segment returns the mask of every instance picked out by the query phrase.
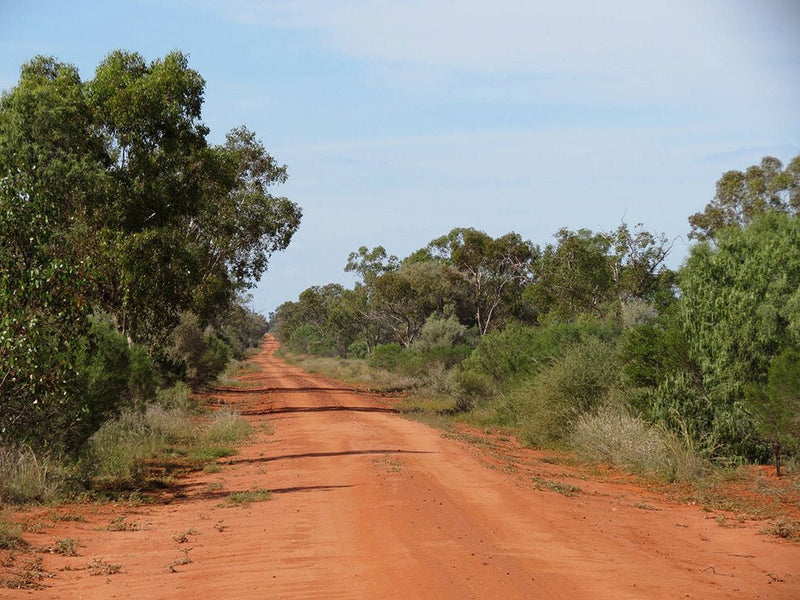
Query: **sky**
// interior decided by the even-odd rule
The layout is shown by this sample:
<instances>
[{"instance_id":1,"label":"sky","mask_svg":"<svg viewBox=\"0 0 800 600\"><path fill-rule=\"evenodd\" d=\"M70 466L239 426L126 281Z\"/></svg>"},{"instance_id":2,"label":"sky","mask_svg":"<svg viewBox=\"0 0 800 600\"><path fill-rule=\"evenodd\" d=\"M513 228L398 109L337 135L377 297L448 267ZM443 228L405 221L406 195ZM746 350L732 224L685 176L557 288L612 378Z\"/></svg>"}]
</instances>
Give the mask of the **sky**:
<instances>
[{"instance_id":1,"label":"sky","mask_svg":"<svg viewBox=\"0 0 800 600\"><path fill-rule=\"evenodd\" d=\"M665 235L673 245L669 266L677 268L689 253L688 218L713 199L716 180L729 169L743 170L770 154L786 163L800 152L800 0L603 0L480 0L88 0L82 1L0 0L0 90L14 87L22 64L40 53L76 65L85 81L112 49L138 51L150 62L176 49L189 55L189 63L206 81L203 115L211 143L221 143L229 129L246 124L289 173L289 182L271 191L299 203L305 216L288 250L273 255L269 269L253 292L252 308L266 314L311 286L355 281L343 269L350 251L380 245L402 258L456 227L475 227L495 237L513 231L543 247L560 228L611 231L623 222Z\"/></svg>"}]
</instances>

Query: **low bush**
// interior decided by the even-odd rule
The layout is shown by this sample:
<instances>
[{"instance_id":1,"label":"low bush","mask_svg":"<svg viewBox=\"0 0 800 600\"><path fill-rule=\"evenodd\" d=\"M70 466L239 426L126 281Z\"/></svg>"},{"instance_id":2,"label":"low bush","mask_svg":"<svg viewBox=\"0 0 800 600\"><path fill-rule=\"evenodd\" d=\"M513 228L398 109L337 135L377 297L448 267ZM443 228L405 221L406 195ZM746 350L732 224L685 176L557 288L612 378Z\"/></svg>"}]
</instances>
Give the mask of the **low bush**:
<instances>
[{"instance_id":1,"label":"low bush","mask_svg":"<svg viewBox=\"0 0 800 600\"><path fill-rule=\"evenodd\" d=\"M380 344L368 355L367 360L368 365L375 368L379 368L391 371L397 371L402 360L403 348L398 343Z\"/></svg>"},{"instance_id":2,"label":"low bush","mask_svg":"<svg viewBox=\"0 0 800 600\"><path fill-rule=\"evenodd\" d=\"M198 318L193 313L183 313L180 322L171 333L171 343L167 351L167 361L171 369L178 371L177 375L179 380L183 379L193 386L202 386L215 379L223 371L234 353L232 348L225 341L210 330L201 328Z\"/></svg>"},{"instance_id":3,"label":"low bush","mask_svg":"<svg viewBox=\"0 0 800 600\"><path fill-rule=\"evenodd\" d=\"M428 318L415 339L412 345L415 349L425 352L437 348L450 347L463 344L467 341L467 332L468 328L460 323L456 316L452 315L447 318L440 317L435 314Z\"/></svg>"},{"instance_id":4,"label":"low bush","mask_svg":"<svg viewBox=\"0 0 800 600\"><path fill-rule=\"evenodd\" d=\"M46 455L37 456L30 447L19 447L17 448L0 448L0 500L8 502L47 502L56 498L66 481L66 473L58 461L53 461Z\"/></svg>"},{"instance_id":5,"label":"low bush","mask_svg":"<svg viewBox=\"0 0 800 600\"><path fill-rule=\"evenodd\" d=\"M619 406L605 405L595 412L581 415L576 421L574 431L570 440L571 446L585 459L609 463L638 474L657 477L670 481L694 480L702 474L706 463L695 450L690 438L680 436L660 426L653 426L637 416L633 416Z\"/></svg>"},{"instance_id":6,"label":"low bush","mask_svg":"<svg viewBox=\"0 0 800 600\"><path fill-rule=\"evenodd\" d=\"M510 394L518 414L523 440L531 445L540 446L558 445L569 438L580 415L594 410L605 402L610 392L618 384L618 369L614 354L606 343L592 336L579 345L574 345L560 358L552 363L535 377L528 380Z\"/></svg>"},{"instance_id":7,"label":"low bush","mask_svg":"<svg viewBox=\"0 0 800 600\"><path fill-rule=\"evenodd\" d=\"M613 326L591 319L585 319L570 323L559 323L538 327L524 326L517 324L511 324L502 331L484 336L471 355L461 363L461 371L470 371L491 377L496 382L498 389L510 389L519 382L536 374L546 367L554 360L561 356L571 347L591 338L603 340L612 340L617 333Z\"/></svg>"},{"instance_id":8,"label":"low bush","mask_svg":"<svg viewBox=\"0 0 800 600\"><path fill-rule=\"evenodd\" d=\"M183 382L178 382L173 386L161 389L157 391L155 403L160 406L167 409L178 409L187 411L191 404L190 396L192 391L189 386Z\"/></svg>"},{"instance_id":9,"label":"low bush","mask_svg":"<svg viewBox=\"0 0 800 600\"><path fill-rule=\"evenodd\" d=\"M290 351L300 354L310 354L326 356L337 356L336 344L325 335L321 328L313 324L303 324L293 331L286 344Z\"/></svg>"}]
</instances>

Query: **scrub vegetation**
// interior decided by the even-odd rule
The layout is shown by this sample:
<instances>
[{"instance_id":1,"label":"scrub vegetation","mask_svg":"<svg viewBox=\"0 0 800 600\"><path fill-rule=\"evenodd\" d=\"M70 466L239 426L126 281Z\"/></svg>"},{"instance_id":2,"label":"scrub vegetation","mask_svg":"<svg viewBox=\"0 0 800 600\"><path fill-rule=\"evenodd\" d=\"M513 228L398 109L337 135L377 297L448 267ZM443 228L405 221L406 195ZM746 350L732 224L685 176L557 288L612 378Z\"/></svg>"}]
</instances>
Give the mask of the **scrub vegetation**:
<instances>
[{"instance_id":1,"label":"scrub vegetation","mask_svg":"<svg viewBox=\"0 0 800 600\"><path fill-rule=\"evenodd\" d=\"M333 375L365 382L371 387L405 391L405 410L507 429L531 447L573 450L582 456L667 481L694 480L717 467L772 462L779 474L788 467L795 475L800 442L800 161L798 155L786 167L770 156L745 171L724 173L706 210L690 217L690 238L696 240L685 263L675 272L664 265L671 246L664 237L624 224L609 232L561 229L550 244L539 246L512 233L496 238L476 229L455 229L401 260L382 248L361 247L350 255L345 268L361 277L351 290L337 284L311 287L271 315L271 327L293 360L336 363Z\"/></svg>"},{"instance_id":2,"label":"scrub vegetation","mask_svg":"<svg viewBox=\"0 0 800 600\"><path fill-rule=\"evenodd\" d=\"M266 269L272 254L287 247L301 220L300 207L271 191L286 180L287 173L246 126L231 130L220 145L209 143L201 115L205 82L179 51L148 63L138 53L114 51L99 64L91 80L82 80L74 66L41 55L22 66L18 84L0 96L0 502L47 502L72 494L110 495L137 492L169 482L170 473L229 455L247 433L247 423L230 411L207 415L190 398L190 391L212 385L232 361L243 360L258 346L267 328L266 319L247 308L248 292Z\"/></svg>"}]
</instances>

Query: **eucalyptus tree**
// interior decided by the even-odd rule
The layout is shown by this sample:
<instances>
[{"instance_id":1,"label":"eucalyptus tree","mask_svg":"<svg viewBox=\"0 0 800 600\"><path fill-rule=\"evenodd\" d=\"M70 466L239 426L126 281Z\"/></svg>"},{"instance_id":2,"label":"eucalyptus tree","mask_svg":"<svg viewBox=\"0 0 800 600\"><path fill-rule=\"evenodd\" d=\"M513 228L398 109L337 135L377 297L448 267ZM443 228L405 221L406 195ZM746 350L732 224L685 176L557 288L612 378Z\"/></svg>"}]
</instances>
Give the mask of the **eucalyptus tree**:
<instances>
[{"instance_id":1,"label":"eucalyptus tree","mask_svg":"<svg viewBox=\"0 0 800 600\"><path fill-rule=\"evenodd\" d=\"M525 286L532 279L534 262L538 252L535 245L513 232L494 239L484 232L471 228L456 228L446 235L432 241L427 248L427 253L432 259L440 261L452 267L451 273L470 290L471 301L478 332L482 337L494 327L498 314L517 300Z\"/></svg>"},{"instance_id":2,"label":"eucalyptus tree","mask_svg":"<svg viewBox=\"0 0 800 600\"><path fill-rule=\"evenodd\" d=\"M55 198L64 206L65 220L52 224L64 240L58 251L84 262L96 291L95 302L115 318L118 327L133 339L154 343L163 342L182 311L191 310L207 321L235 300L236 293L256 283L266 269L271 253L286 247L300 222L301 210L285 198L272 196L269 188L286 180L286 167L278 164L250 131L242 127L229 132L225 145L208 145L208 130L200 118L206 82L191 68L185 55L176 51L149 63L139 54L115 50L102 61L91 80L82 83L74 66L41 56L23 66L19 84L3 96L0 106L0 172L25 173L37 190Z\"/></svg>"},{"instance_id":3,"label":"eucalyptus tree","mask_svg":"<svg viewBox=\"0 0 800 600\"><path fill-rule=\"evenodd\" d=\"M185 55L176 51L149 63L140 54L115 50L99 64L92 79L83 82L75 67L50 57L37 57L22 66L18 84L0 97L0 246L2 330L2 386L16 380L15 390L23 390L21 379L36 380L36 373L53 373L41 381L55 394L71 394L69 344L87 331L86 313L103 309L131 342L142 342L161 352L182 312L193 311L205 325L228 311L240 293L255 284L267 268L271 254L286 247L300 224L301 212L297 205L271 193L271 187L286 180L286 167L276 163L253 133L243 127L232 130L222 146L207 143L208 129L200 118L206 81L189 66ZM65 368L49 369L49 356L58 357ZM26 354L32 342L43 350Z\"/></svg>"},{"instance_id":4,"label":"eucalyptus tree","mask_svg":"<svg viewBox=\"0 0 800 600\"><path fill-rule=\"evenodd\" d=\"M716 184L716 193L712 202L707 205L703 211L690 216L689 221L692 228L689 237L703 241L715 239L718 232L726 227L733 226L741 227L747 225L757 216L766 212L779 212L796 215L800 212L800 154L784 168L780 160L769 156L763 158L759 165L752 165L744 171L732 170L723 174Z\"/></svg>"},{"instance_id":5,"label":"eucalyptus tree","mask_svg":"<svg viewBox=\"0 0 800 600\"><path fill-rule=\"evenodd\" d=\"M584 229L573 231L563 228L556 234L556 243L547 245L542 251L535 265L535 281L531 295L538 310L552 315L561 320L572 320L582 314L588 313L600 318L607 317L614 294L614 279L610 253L612 244L609 236Z\"/></svg>"}]
</instances>

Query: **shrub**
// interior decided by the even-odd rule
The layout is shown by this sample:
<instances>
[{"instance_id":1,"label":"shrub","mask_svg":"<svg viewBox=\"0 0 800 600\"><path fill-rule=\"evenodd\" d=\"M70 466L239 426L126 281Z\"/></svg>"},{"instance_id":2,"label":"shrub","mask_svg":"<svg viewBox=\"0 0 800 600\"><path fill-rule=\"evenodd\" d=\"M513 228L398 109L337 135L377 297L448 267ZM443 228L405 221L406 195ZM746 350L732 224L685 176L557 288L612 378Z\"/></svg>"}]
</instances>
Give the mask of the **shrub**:
<instances>
[{"instance_id":1,"label":"shrub","mask_svg":"<svg viewBox=\"0 0 800 600\"><path fill-rule=\"evenodd\" d=\"M379 344L367 358L368 366L394 371L402 361L403 348L397 343Z\"/></svg>"},{"instance_id":2,"label":"shrub","mask_svg":"<svg viewBox=\"0 0 800 600\"><path fill-rule=\"evenodd\" d=\"M146 402L155 398L158 380L157 374L151 358L146 349L141 346L135 345L129 348L129 375L127 384L128 394L131 399L138 403Z\"/></svg>"},{"instance_id":3,"label":"shrub","mask_svg":"<svg viewBox=\"0 0 800 600\"><path fill-rule=\"evenodd\" d=\"M348 346L347 353L347 358L356 359L364 359L367 357L369 348L367 343L363 341L356 341Z\"/></svg>"},{"instance_id":4,"label":"shrub","mask_svg":"<svg viewBox=\"0 0 800 600\"><path fill-rule=\"evenodd\" d=\"M461 324L453 314L447 318L440 317L436 315L433 315L427 319L414 341L412 345L415 349L425 352L436 348L447 347L464 343L466 339L467 327Z\"/></svg>"},{"instance_id":5,"label":"shrub","mask_svg":"<svg viewBox=\"0 0 800 600\"><path fill-rule=\"evenodd\" d=\"M99 313L92 316L90 329L79 354L77 369L83 382L84 413L81 419L81 436L76 441L76 446L81 444L100 427L103 422L116 415L123 406L133 403L144 403L153 398L155 392L156 374L147 351L142 346L130 346L125 336L119 333L108 315Z\"/></svg>"},{"instance_id":6,"label":"shrub","mask_svg":"<svg viewBox=\"0 0 800 600\"><path fill-rule=\"evenodd\" d=\"M190 399L191 390L187 384L183 382L179 382L172 386L167 388L163 388L157 391L155 403L160 406L167 409L179 409L185 411L189 410L191 403L191 397Z\"/></svg>"},{"instance_id":7,"label":"shrub","mask_svg":"<svg viewBox=\"0 0 800 600\"><path fill-rule=\"evenodd\" d=\"M564 355L512 393L521 416L523 439L534 445L548 445L561 443L570 436L577 418L582 414L593 410L604 402L610 391L618 382L618 369L614 355L608 345L596 338L589 338L581 344L571 347Z\"/></svg>"},{"instance_id":8,"label":"shrub","mask_svg":"<svg viewBox=\"0 0 800 600\"><path fill-rule=\"evenodd\" d=\"M131 488L140 485L146 472L146 461L162 452L168 446L175 443L191 441L196 435L196 428L182 409L169 409L156 405L151 405L144 411L125 411L117 419L107 422L92 436L89 446L89 460L91 475L97 485L111 490Z\"/></svg>"},{"instance_id":9,"label":"shrub","mask_svg":"<svg viewBox=\"0 0 800 600\"><path fill-rule=\"evenodd\" d=\"M560 323L539 327L527 327L517 324L512 324L502 331L484 336L477 347L462 365L463 370L473 370L490 376L503 387L507 387L515 382L538 372L549 364L554 359L564 354L568 348L588 338L611 339L617 334L613 327L591 319L587 319L569 323Z\"/></svg>"},{"instance_id":10,"label":"shrub","mask_svg":"<svg viewBox=\"0 0 800 600\"><path fill-rule=\"evenodd\" d=\"M181 370L180 375L193 386L200 386L214 380L224 369L232 355L232 349L220 338L209 331L201 329L198 318L191 313L183 313L180 322L171 333L171 344L167 351L168 358Z\"/></svg>"},{"instance_id":11,"label":"shrub","mask_svg":"<svg viewBox=\"0 0 800 600\"><path fill-rule=\"evenodd\" d=\"M582 414L576 421L574 431L570 441L572 446L582 457L592 460L610 463L635 473L663 478L669 481L697 479L704 467L704 462L697 454L689 437L684 439L662 427L650 425L639 417L631 415L620 406L604 405L597 412Z\"/></svg>"},{"instance_id":12,"label":"shrub","mask_svg":"<svg viewBox=\"0 0 800 600\"><path fill-rule=\"evenodd\" d=\"M250 424L236 412L227 408L224 408L214 413L212 420L206 429L203 436L205 441L216 444L238 444L244 441L250 432Z\"/></svg>"},{"instance_id":13,"label":"shrub","mask_svg":"<svg viewBox=\"0 0 800 600\"><path fill-rule=\"evenodd\" d=\"M648 324L655 320L658 315L657 309L650 303L637 298L632 298L620 306L620 313L623 329L628 330L634 327Z\"/></svg>"},{"instance_id":14,"label":"shrub","mask_svg":"<svg viewBox=\"0 0 800 600\"><path fill-rule=\"evenodd\" d=\"M312 354L328 356L334 356L337 354L334 343L326 337L322 330L317 325L311 324L304 324L295 329L287 342L287 346L290 351L301 354Z\"/></svg>"},{"instance_id":15,"label":"shrub","mask_svg":"<svg viewBox=\"0 0 800 600\"><path fill-rule=\"evenodd\" d=\"M497 389L495 381L488 375L479 371L467 370L460 370L454 376L454 391L456 398L456 406L457 410L464 411L470 410L476 406L480 400L488 398L494 395Z\"/></svg>"}]
</instances>

